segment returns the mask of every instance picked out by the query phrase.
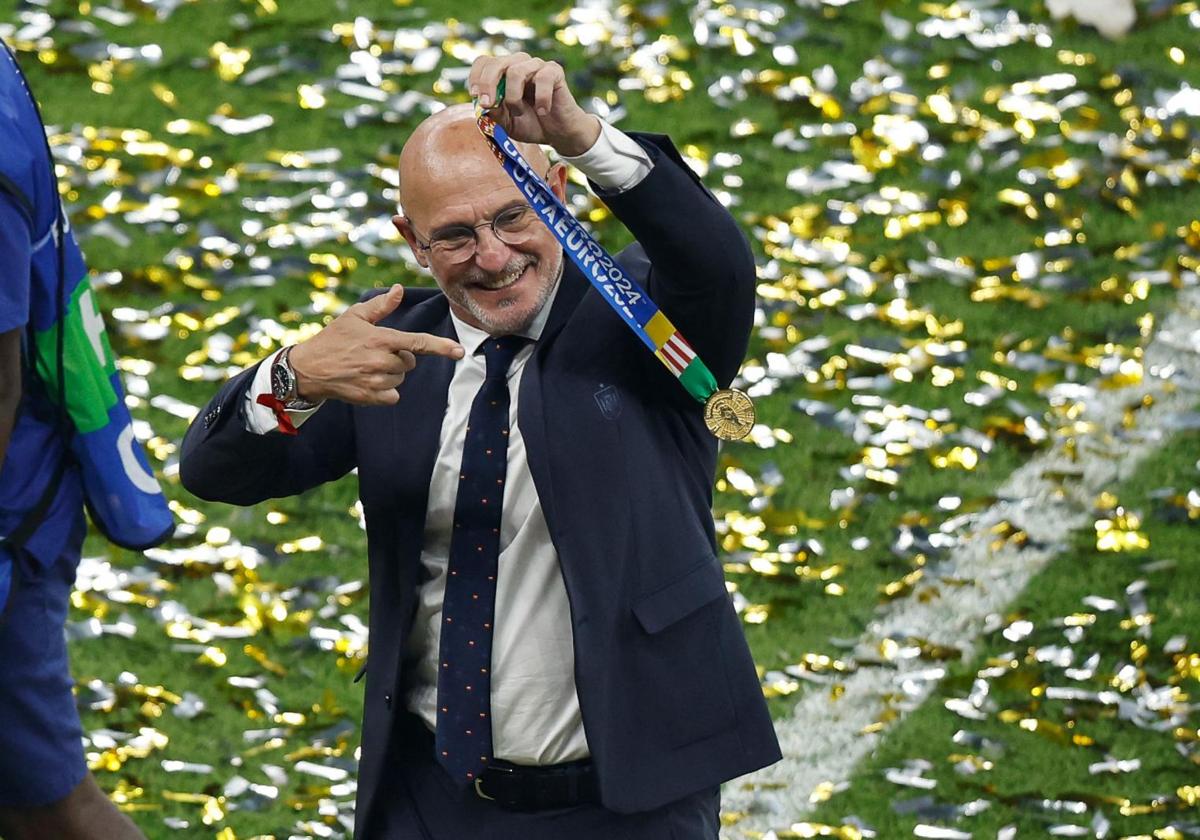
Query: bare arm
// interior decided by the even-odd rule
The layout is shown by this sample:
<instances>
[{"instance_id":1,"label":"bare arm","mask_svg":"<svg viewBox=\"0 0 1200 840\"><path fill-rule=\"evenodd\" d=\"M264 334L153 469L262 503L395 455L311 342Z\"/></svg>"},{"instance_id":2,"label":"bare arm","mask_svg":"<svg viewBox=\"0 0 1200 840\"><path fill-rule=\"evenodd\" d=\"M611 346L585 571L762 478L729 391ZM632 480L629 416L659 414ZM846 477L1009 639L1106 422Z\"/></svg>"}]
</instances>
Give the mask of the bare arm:
<instances>
[{"instance_id":1,"label":"bare arm","mask_svg":"<svg viewBox=\"0 0 1200 840\"><path fill-rule=\"evenodd\" d=\"M2 468L16 420L16 416L21 394L20 343L21 329L14 329L0 334L0 468Z\"/></svg>"}]
</instances>

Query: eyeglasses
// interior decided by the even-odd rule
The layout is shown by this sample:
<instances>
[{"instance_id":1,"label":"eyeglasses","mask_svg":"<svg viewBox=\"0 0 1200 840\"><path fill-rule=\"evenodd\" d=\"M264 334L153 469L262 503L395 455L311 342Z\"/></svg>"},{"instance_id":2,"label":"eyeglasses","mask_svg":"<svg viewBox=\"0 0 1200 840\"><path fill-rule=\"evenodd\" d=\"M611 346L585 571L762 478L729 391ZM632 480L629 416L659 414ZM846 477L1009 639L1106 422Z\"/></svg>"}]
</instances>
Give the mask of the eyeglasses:
<instances>
[{"instance_id":1,"label":"eyeglasses","mask_svg":"<svg viewBox=\"0 0 1200 840\"><path fill-rule=\"evenodd\" d=\"M464 262L473 257L478 247L478 228L490 227L493 235L502 243L511 246L524 244L533 238L538 229L535 210L526 203L503 210L490 220L473 226L458 225L442 229L423 243L418 237L417 243L421 250L434 253L445 262L454 263Z\"/></svg>"},{"instance_id":2,"label":"eyeglasses","mask_svg":"<svg viewBox=\"0 0 1200 840\"><path fill-rule=\"evenodd\" d=\"M490 227L495 238L509 246L521 245L533 239L540 228L533 208L526 204L521 204L503 210L489 221L473 225L457 225L440 230L424 243L417 234L416 239L420 251L435 253L442 261L449 263L465 262L475 255L478 245L478 228ZM542 177L548 183L558 164L553 164Z\"/></svg>"}]
</instances>

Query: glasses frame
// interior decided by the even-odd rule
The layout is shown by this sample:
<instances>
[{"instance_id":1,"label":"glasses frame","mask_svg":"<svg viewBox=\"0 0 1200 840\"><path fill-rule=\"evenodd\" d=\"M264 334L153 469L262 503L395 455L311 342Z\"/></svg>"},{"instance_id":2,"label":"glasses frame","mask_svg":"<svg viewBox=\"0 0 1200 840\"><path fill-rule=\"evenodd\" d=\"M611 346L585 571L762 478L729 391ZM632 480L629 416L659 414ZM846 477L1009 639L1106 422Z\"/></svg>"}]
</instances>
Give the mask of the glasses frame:
<instances>
[{"instance_id":1,"label":"glasses frame","mask_svg":"<svg viewBox=\"0 0 1200 840\"><path fill-rule=\"evenodd\" d=\"M500 243L511 246L503 237L499 235L495 227L496 219L512 210L520 208L536 213L530 204L526 203L513 205L499 212L489 220L473 225L464 224L459 227L471 229L473 235L474 247L467 257L452 261L456 263L466 262L476 255L479 243L478 230L484 227L490 227L493 235ZM415 240L419 249L432 257L434 241L430 237L424 241L415 227L410 220L409 224L412 229ZM554 163L543 176L543 180L549 181L551 172L560 164Z\"/></svg>"}]
</instances>

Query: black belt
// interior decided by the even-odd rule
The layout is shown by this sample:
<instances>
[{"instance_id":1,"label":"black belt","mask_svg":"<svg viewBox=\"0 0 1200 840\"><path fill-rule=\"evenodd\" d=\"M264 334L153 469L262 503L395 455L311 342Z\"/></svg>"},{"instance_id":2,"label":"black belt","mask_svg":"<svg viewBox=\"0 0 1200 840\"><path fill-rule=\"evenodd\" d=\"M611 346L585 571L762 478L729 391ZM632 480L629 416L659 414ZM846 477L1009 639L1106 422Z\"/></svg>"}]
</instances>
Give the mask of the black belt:
<instances>
[{"instance_id":1,"label":"black belt","mask_svg":"<svg viewBox=\"0 0 1200 840\"><path fill-rule=\"evenodd\" d=\"M599 792L592 760L585 760L553 765L537 766L518 765L493 759L473 785L475 794L485 800L494 801L496 805L507 810L527 812L566 808L588 803L599 803Z\"/></svg>"},{"instance_id":2,"label":"black belt","mask_svg":"<svg viewBox=\"0 0 1200 840\"><path fill-rule=\"evenodd\" d=\"M530 766L494 759L475 781L471 791L478 797L506 810L528 812L567 808L585 804L599 804L599 790L593 762L589 759L551 765ZM405 728L412 734L424 755L440 768L435 755L433 734L416 716L406 715L410 720Z\"/></svg>"}]
</instances>

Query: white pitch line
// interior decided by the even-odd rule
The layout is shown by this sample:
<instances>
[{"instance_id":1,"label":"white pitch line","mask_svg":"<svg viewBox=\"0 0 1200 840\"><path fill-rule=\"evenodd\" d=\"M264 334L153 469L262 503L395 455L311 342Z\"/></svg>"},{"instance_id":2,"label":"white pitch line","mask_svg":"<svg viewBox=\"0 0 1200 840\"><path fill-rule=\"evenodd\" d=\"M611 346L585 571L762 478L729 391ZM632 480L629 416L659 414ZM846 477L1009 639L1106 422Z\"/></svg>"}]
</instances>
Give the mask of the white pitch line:
<instances>
[{"instance_id":1,"label":"white pitch line","mask_svg":"<svg viewBox=\"0 0 1200 840\"><path fill-rule=\"evenodd\" d=\"M952 552L941 576L955 578L956 584L926 579L906 598L883 607L858 643L855 655L877 656L881 640L913 637L962 648L969 659L988 618L1004 611L1034 575L1063 550L1072 531L1092 525L1092 506L1100 492L1131 476L1143 459L1169 441L1173 417L1192 411L1200 397L1200 289L1183 289L1144 352L1144 380L1138 385L1112 390L1096 390L1080 398L1088 406L1081 420L1093 424L1090 432L1073 437L1077 454L1072 458L1060 441L1015 471L997 494L1001 500L979 515L969 535ZM723 811L747 813L746 817L723 831L722 840L738 840L789 827L815 808L809 797L823 783L845 783L858 765L880 742L885 733L862 734L864 728L882 719L887 699L903 698L899 711L912 711L928 697L939 680L929 677L930 661L918 659L862 667L842 681L845 689L836 699L819 685L808 688L789 717L775 723L785 758L774 766L727 783L723 792ZM1032 547L1019 548L1007 540L996 550L990 528L1006 521L1028 533ZM1135 410L1133 428L1125 428L1127 411L1148 397L1153 403Z\"/></svg>"}]
</instances>

